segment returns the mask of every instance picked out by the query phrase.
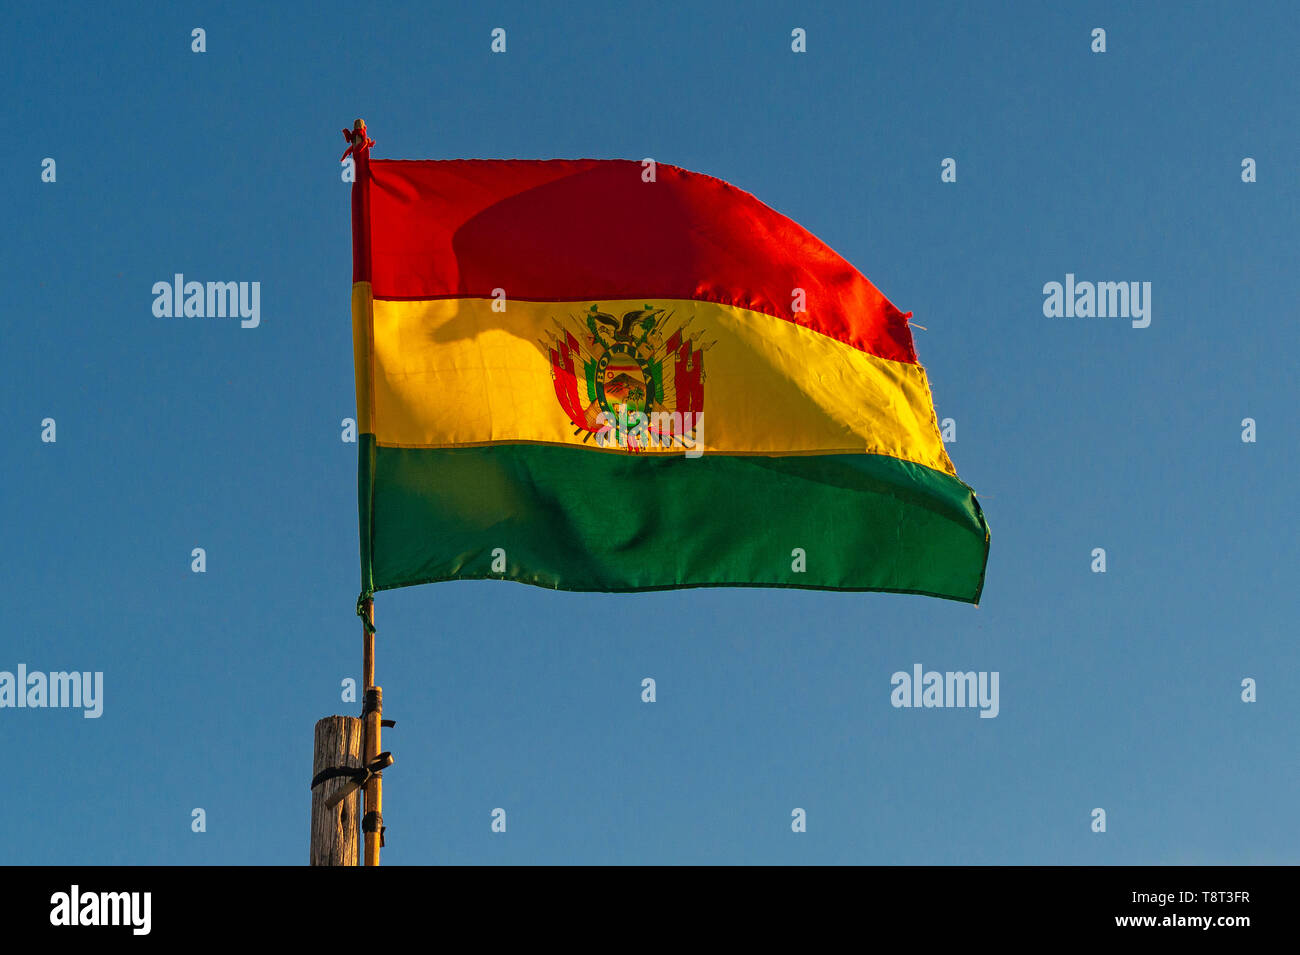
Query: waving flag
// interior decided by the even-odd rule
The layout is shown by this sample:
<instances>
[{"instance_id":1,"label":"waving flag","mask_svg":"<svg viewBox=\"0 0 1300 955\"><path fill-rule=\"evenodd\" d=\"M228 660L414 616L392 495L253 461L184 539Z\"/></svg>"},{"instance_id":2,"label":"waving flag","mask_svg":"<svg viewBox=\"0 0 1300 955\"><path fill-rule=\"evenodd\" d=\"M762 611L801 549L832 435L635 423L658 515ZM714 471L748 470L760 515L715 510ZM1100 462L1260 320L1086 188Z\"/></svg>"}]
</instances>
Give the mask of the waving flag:
<instances>
[{"instance_id":1,"label":"waving flag","mask_svg":"<svg viewBox=\"0 0 1300 955\"><path fill-rule=\"evenodd\" d=\"M672 167L624 161L399 161L370 159L368 143L358 148L353 204L354 268L352 306L360 447L359 482L363 597L382 589L453 579L502 578L566 590L635 591L698 586L774 586L915 593L977 602L982 586L990 535L973 491L959 480L940 438L927 377L916 357L907 320L860 272L800 226L722 180Z\"/></svg>"}]
</instances>

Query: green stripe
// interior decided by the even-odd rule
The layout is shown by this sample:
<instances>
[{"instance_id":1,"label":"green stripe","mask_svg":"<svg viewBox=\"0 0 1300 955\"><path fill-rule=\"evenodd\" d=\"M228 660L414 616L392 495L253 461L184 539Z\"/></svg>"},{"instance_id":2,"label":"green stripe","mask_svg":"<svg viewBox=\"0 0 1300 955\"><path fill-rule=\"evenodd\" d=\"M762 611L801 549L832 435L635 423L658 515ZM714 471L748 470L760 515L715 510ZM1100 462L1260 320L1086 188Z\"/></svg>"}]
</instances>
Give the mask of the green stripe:
<instances>
[{"instance_id":1,"label":"green stripe","mask_svg":"<svg viewBox=\"0 0 1300 955\"><path fill-rule=\"evenodd\" d=\"M548 445L505 444L448 450L376 448L373 459L373 516L368 522L362 490L363 587L380 590L443 580L499 578L563 590L619 592L702 586L756 586L914 593L976 603L981 592L988 549L988 528L972 490L957 479L926 467L874 454L770 457L636 455ZM505 551L505 573L492 571L495 548ZM795 548L805 551L806 570L793 569ZM372 554L364 553L366 527L371 529ZM364 461L374 437L366 435L361 446ZM364 580L371 562L373 580Z\"/></svg>"},{"instance_id":2,"label":"green stripe","mask_svg":"<svg viewBox=\"0 0 1300 955\"><path fill-rule=\"evenodd\" d=\"M361 596L366 597L373 593L376 588L374 583L372 561L373 521L373 495L376 455L376 442L374 434L361 434L358 446L358 484L359 530L362 581Z\"/></svg>"}]
</instances>

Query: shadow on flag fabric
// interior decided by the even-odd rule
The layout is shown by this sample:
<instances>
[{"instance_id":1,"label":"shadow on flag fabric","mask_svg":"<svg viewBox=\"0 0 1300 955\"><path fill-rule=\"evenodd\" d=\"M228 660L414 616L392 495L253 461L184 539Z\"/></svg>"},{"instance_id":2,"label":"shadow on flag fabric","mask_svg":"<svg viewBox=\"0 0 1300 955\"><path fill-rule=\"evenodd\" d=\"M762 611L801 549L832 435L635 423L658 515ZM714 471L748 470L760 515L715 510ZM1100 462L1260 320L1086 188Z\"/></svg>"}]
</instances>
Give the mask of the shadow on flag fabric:
<instances>
[{"instance_id":1,"label":"shadow on flag fabric","mask_svg":"<svg viewBox=\"0 0 1300 955\"><path fill-rule=\"evenodd\" d=\"M563 590L621 592L704 586L753 586L912 593L977 603L984 579L990 533L973 491L958 478L940 437L927 376L917 361L908 319L857 270L809 232L725 181L662 164L600 160L404 161L371 159L368 140L355 150L352 309L358 418L362 594L440 580L499 578Z\"/></svg>"}]
</instances>

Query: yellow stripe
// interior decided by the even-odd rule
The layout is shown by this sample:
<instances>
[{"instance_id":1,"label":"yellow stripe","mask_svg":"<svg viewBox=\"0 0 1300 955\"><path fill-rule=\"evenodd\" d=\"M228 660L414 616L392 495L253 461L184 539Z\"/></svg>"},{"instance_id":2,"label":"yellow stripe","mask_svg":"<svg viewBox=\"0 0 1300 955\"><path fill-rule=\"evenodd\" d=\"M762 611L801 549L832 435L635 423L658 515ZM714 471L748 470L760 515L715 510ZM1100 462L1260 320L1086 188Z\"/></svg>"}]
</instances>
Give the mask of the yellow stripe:
<instances>
[{"instance_id":1,"label":"yellow stripe","mask_svg":"<svg viewBox=\"0 0 1300 955\"><path fill-rule=\"evenodd\" d=\"M939 435L927 378L922 367L876 357L788 321L740 308L697 300L633 300L597 303L601 311L618 316L647 304L675 311L663 325L664 339L690 318L684 333L704 347L704 411L699 443L705 453L776 455L860 452L888 455L956 475ZM562 336L565 328L581 340L591 302L560 303L508 301L504 312L493 310L493 300L372 301L367 284L354 298L354 341L357 347L359 414L362 394L363 345L373 349L373 432L381 447L442 448L504 443L539 443L597 447L575 431L556 394L552 380L548 331ZM359 293L374 319L369 342L355 330ZM588 401L581 361L577 365L579 398ZM583 342L594 355L601 349Z\"/></svg>"},{"instance_id":2,"label":"yellow stripe","mask_svg":"<svg viewBox=\"0 0 1300 955\"><path fill-rule=\"evenodd\" d=\"M358 282L353 285L352 300L352 324L354 351L356 400L358 433L373 433L374 385L373 381L372 290L369 282Z\"/></svg>"}]
</instances>

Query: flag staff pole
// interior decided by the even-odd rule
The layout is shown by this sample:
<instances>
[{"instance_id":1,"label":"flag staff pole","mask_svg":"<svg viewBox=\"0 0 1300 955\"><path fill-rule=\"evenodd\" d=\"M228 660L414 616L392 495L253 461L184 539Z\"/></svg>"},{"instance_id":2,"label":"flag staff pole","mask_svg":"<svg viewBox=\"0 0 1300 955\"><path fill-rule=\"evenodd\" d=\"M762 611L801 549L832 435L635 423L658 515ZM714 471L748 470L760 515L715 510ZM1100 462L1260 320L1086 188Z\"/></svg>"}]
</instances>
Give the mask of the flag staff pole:
<instances>
[{"instance_id":1,"label":"flag staff pole","mask_svg":"<svg viewBox=\"0 0 1300 955\"><path fill-rule=\"evenodd\" d=\"M382 717L382 687L375 686L375 641L373 597L368 597L362 602L363 620L363 683L365 690L363 709L363 766L373 766L380 755ZM370 775L364 787L362 829L364 838L363 853L363 866L378 866L380 862L380 850L383 844L382 807L382 773L377 772Z\"/></svg>"},{"instance_id":2,"label":"flag staff pole","mask_svg":"<svg viewBox=\"0 0 1300 955\"><path fill-rule=\"evenodd\" d=\"M382 769L392 763L391 754L381 753L382 708L382 688L375 684L375 638L373 596L366 595L359 603L358 611L362 618L363 640L362 680L364 688L364 700L362 712L362 766L367 770L364 774L361 861L364 866L379 866L380 850L384 843L384 828L382 820ZM345 161L351 155L354 161L352 204L354 258L354 281L369 281L370 238L369 233L369 151L374 142L367 134L365 120L357 118L351 130L343 129L343 135L349 146L339 161ZM358 419L362 418L362 399L358 397Z\"/></svg>"}]
</instances>

